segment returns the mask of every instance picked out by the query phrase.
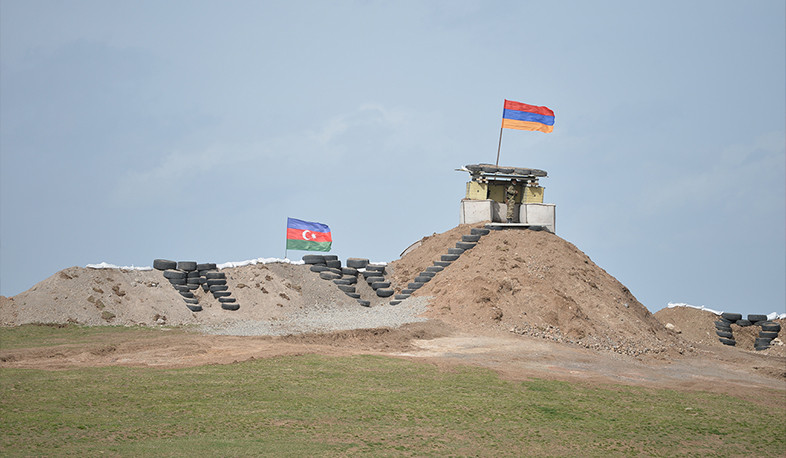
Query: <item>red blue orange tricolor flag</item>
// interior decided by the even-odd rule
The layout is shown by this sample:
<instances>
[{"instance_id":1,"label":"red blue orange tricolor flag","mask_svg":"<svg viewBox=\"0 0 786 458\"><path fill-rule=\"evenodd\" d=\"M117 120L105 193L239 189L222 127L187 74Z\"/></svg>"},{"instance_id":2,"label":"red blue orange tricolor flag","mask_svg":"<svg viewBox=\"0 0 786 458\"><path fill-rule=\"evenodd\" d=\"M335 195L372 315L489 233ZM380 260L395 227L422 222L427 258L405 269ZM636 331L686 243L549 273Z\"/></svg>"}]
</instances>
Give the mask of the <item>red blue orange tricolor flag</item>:
<instances>
[{"instance_id":1,"label":"red blue orange tricolor flag","mask_svg":"<svg viewBox=\"0 0 786 458\"><path fill-rule=\"evenodd\" d=\"M502 124L502 128L506 128L533 131L540 131L546 133L552 132L555 116L552 110L544 106L536 106L508 100L504 100L504 106Z\"/></svg>"}]
</instances>

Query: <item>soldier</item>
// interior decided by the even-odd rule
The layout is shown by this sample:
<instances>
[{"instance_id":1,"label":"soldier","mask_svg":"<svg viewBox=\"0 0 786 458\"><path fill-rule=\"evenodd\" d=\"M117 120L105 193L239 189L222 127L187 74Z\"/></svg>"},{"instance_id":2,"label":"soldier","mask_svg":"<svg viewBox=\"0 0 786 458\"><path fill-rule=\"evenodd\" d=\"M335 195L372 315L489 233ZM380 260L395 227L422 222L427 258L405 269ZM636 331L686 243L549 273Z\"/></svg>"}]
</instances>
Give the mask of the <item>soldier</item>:
<instances>
[{"instance_id":1,"label":"soldier","mask_svg":"<svg viewBox=\"0 0 786 458\"><path fill-rule=\"evenodd\" d=\"M512 179L509 185L506 190L506 196L507 218L507 223L512 223L513 221L515 205L515 198L518 193L517 183L517 179Z\"/></svg>"}]
</instances>

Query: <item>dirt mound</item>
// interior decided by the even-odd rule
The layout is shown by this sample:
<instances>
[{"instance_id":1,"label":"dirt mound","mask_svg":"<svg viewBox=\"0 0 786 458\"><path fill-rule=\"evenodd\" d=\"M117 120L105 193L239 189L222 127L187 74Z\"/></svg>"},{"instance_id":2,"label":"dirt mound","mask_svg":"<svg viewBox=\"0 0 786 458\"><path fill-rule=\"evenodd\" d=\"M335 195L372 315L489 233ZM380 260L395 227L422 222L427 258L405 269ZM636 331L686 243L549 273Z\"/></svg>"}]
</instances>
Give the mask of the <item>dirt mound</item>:
<instances>
[{"instance_id":1,"label":"dirt mound","mask_svg":"<svg viewBox=\"0 0 786 458\"><path fill-rule=\"evenodd\" d=\"M676 334L668 330L621 284L572 244L549 232L514 229L492 231L416 292L414 296L434 296L427 316L440 319L460 329L496 329L581 345L588 348L610 350L633 355L664 352L671 348L681 352L691 347ZM391 265L395 282L402 288L419 272L424 270L478 225L463 225L446 232L421 239L419 246Z\"/></svg>"},{"instance_id":2,"label":"dirt mound","mask_svg":"<svg viewBox=\"0 0 786 458\"><path fill-rule=\"evenodd\" d=\"M709 311L688 307L673 307L660 310L653 315L665 326L672 323L675 331L684 339L695 344L719 348L729 348L720 342L715 330L714 322L720 320L719 316ZM754 343L760 331L759 326L748 326L742 327L732 323L731 328L736 344L734 348L743 351L754 351ZM786 347L783 342L786 331L786 319L777 319L773 321L782 325L778 340L774 342L768 349L754 352L760 354L786 357Z\"/></svg>"},{"instance_id":3,"label":"dirt mound","mask_svg":"<svg viewBox=\"0 0 786 458\"><path fill-rule=\"evenodd\" d=\"M74 323L86 325L152 325L156 324L179 325L211 324L216 325L249 320L279 320L300 309L319 304L330 304L336 307L357 307L357 302L344 294L330 282L320 279L317 273L308 271L308 266L275 263L261 264L225 269L229 290L241 306L237 311L223 310L217 300L210 294L198 289L194 292L204 310L195 313L188 309L179 293L169 283L160 271L137 271L114 269L68 268L38 283L29 290L10 298L2 298L0 305L0 325L16 325L30 323Z\"/></svg>"}]
</instances>

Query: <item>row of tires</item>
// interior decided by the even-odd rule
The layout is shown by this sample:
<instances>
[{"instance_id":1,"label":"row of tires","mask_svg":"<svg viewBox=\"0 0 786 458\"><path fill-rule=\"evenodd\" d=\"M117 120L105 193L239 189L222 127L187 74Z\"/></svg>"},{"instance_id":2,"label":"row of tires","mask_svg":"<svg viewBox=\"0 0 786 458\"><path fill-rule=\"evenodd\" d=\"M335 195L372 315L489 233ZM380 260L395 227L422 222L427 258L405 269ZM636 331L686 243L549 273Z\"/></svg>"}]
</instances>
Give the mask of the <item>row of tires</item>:
<instances>
[{"instance_id":1,"label":"row of tires","mask_svg":"<svg viewBox=\"0 0 786 458\"><path fill-rule=\"evenodd\" d=\"M737 344L731 327L732 323L740 327L757 326L760 328L759 334L754 343L754 349L760 351L769 348L773 339L776 338L781 330L780 324L772 321L768 321L767 316L759 314L749 314L747 318L743 318L742 314L736 313L725 312L721 314L721 319L714 323L716 331L719 341L725 345L734 346Z\"/></svg>"},{"instance_id":2,"label":"row of tires","mask_svg":"<svg viewBox=\"0 0 786 458\"><path fill-rule=\"evenodd\" d=\"M163 272L163 275L178 292L182 296L187 308L193 312L198 312L203 310L194 291L201 287L204 292L209 292L217 299L224 310L234 311L239 309L239 304L228 289L225 273L218 271L215 263L197 263L193 261L183 261L177 262L164 259L156 259L153 264L154 268Z\"/></svg>"},{"instance_id":3,"label":"row of tires","mask_svg":"<svg viewBox=\"0 0 786 458\"><path fill-rule=\"evenodd\" d=\"M438 272L442 271L453 262L457 260L462 254L476 246L481 237L488 234L491 231L487 228L472 228L470 235L463 235L460 241L456 243L455 247L448 249L448 253L440 256L440 260L433 262L433 265L428 267L417 275L412 282L408 283L407 288L402 290L401 293L394 297L398 300L402 300L407 298L415 291L419 289L434 278Z\"/></svg>"},{"instance_id":4,"label":"row of tires","mask_svg":"<svg viewBox=\"0 0 786 458\"><path fill-rule=\"evenodd\" d=\"M378 297L391 297L395 293L390 287L390 282L385 279L385 265L370 264L368 259L362 258L347 258L346 266L342 267L341 262L336 255L304 255L303 259L304 263L310 266L310 270L319 274L320 278L331 281L344 293L358 302L361 306L370 307L370 301L362 299L360 293L357 292L356 285L361 274L366 282L372 287ZM394 305L400 302L390 302Z\"/></svg>"}]
</instances>

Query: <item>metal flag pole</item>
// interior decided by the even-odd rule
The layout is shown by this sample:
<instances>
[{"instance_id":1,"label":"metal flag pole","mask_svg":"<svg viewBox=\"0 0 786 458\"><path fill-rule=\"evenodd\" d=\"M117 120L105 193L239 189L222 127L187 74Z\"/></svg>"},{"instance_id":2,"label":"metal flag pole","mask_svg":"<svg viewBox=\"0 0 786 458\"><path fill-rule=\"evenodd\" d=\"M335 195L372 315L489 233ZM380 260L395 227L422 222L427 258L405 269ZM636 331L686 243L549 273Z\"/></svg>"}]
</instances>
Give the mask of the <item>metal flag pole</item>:
<instances>
[{"instance_id":1,"label":"metal flag pole","mask_svg":"<svg viewBox=\"0 0 786 458\"><path fill-rule=\"evenodd\" d=\"M495 167L498 167L500 154L501 144L503 130L503 126L501 123L500 132L498 146L497 156L496 160ZM504 124L504 101L503 104L503 108L502 121Z\"/></svg>"}]
</instances>

